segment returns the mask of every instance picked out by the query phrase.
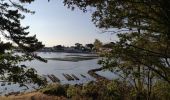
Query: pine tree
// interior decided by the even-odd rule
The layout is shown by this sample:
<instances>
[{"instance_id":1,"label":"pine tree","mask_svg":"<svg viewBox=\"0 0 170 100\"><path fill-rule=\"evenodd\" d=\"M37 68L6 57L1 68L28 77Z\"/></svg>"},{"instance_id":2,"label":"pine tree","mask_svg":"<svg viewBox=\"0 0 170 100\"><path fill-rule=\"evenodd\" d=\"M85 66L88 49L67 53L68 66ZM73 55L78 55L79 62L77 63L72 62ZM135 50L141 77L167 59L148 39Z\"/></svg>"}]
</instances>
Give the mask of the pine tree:
<instances>
[{"instance_id":1,"label":"pine tree","mask_svg":"<svg viewBox=\"0 0 170 100\"><path fill-rule=\"evenodd\" d=\"M40 42L38 41L35 35L34 36L30 36L28 31L26 30L29 28L28 26L24 27L21 24L21 20L25 19L23 13L34 13L34 12L29 10L23 6L22 7L22 3L30 3L34 1L35 0L0 0L0 30L1 34L0 41L0 78L3 80L13 82L17 82L23 85L28 82L38 83L36 84L41 85L45 82L42 81L42 77L41 77L37 74L36 70L32 68L28 68L27 66L19 64L21 63L21 62L29 60L37 59L45 61L40 57L35 55L33 52L40 49L45 46ZM18 49L22 51L22 54L19 54L14 51L17 49Z\"/></svg>"}]
</instances>

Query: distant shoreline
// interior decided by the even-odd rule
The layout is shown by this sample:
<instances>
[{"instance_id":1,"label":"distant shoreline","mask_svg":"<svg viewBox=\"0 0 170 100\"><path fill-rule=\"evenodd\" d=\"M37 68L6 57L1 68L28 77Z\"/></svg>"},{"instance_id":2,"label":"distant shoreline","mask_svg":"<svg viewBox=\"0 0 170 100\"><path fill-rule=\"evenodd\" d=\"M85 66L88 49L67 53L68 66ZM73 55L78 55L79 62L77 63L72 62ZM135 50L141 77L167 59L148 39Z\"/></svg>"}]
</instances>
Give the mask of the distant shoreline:
<instances>
[{"instance_id":1,"label":"distant shoreline","mask_svg":"<svg viewBox=\"0 0 170 100\"><path fill-rule=\"evenodd\" d=\"M95 52L82 52L70 51L35 51L37 52L50 53L56 53L54 52L59 53L74 53L79 54L77 53L84 54L98 54Z\"/></svg>"}]
</instances>

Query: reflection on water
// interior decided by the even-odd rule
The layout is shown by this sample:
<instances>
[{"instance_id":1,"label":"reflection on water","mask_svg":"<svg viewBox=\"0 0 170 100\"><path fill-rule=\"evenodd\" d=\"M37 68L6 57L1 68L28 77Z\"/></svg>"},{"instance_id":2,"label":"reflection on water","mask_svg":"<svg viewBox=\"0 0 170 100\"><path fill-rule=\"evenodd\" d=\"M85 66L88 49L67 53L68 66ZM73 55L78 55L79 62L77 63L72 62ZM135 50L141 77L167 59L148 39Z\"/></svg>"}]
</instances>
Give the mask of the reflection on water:
<instances>
[{"instance_id":1,"label":"reflection on water","mask_svg":"<svg viewBox=\"0 0 170 100\"><path fill-rule=\"evenodd\" d=\"M94 78L90 76L87 72L91 69L93 69L101 67L101 66L97 64L98 59L94 59L92 60L87 60L75 62L67 61L50 60L49 59L47 63L41 62L36 60L24 62L24 64L28 66L36 69L38 73L38 74L43 75L53 74L54 75L61 80L61 84L73 84L86 83L92 80L96 80ZM72 53L38 53L38 55L44 58L61 58L68 57L68 55L77 56L87 56L90 54L80 54L76 53L76 55ZM63 73L66 74L73 74L77 76L80 80L68 81L66 79L63 75ZM12 90L13 91L20 91L15 87L19 87L17 85L13 85L9 86L8 85L4 86L0 86L0 89L3 90L7 88L8 92ZM114 74L108 71L104 71L106 72L96 72L99 74L106 77L106 78L111 79L114 77ZM21 88L21 90L25 90L25 88ZM50 79L46 79L50 82L51 82ZM82 77L82 75L86 76L87 77ZM0 92L2 92L1 90Z\"/></svg>"}]
</instances>

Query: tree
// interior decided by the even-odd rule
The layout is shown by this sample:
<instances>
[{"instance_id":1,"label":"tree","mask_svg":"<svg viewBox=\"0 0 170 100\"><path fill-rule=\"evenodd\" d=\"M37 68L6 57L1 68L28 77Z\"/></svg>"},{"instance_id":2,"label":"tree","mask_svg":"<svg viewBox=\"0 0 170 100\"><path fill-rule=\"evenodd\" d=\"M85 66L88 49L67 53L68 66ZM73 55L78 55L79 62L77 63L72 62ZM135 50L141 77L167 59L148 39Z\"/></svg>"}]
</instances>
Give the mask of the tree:
<instances>
[{"instance_id":1,"label":"tree","mask_svg":"<svg viewBox=\"0 0 170 100\"><path fill-rule=\"evenodd\" d=\"M90 7L93 9L92 20L95 24L97 27L102 28L106 30L111 30L116 28L119 30L117 31L112 31L110 32L117 33L118 33L119 40L120 41L116 42L117 52L120 54L119 57L115 56L113 56L113 58L117 57L124 61L124 56L129 57L133 62L137 62L146 67L147 67L153 71L158 75L165 80L170 83L169 75L170 73L170 63L169 65L170 59L169 61L170 55L170 47L169 49L170 41L170 19L169 21L170 15L169 11L170 9L170 1L168 0L161 0L157 1L151 0L145 1L147 0L92 0L94 1L86 0L64 0L65 5L66 5L70 8L74 9L77 5L80 9L86 12Z\"/></svg>"},{"instance_id":2,"label":"tree","mask_svg":"<svg viewBox=\"0 0 170 100\"><path fill-rule=\"evenodd\" d=\"M111 43L107 43L102 46L105 48L111 48L112 49L114 45L114 42L109 42Z\"/></svg>"},{"instance_id":3,"label":"tree","mask_svg":"<svg viewBox=\"0 0 170 100\"><path fill-rule=\"evenodd\" d=\"M169 49L170 43L170 11L170 0L156 0L158 1L152 0L64 0L65 5L66 5L70 8L74 9L76 6L85 12L92 8L93 13L92 16L92 20L97 27L105 30L105 32L111 32L118 35L119 41L115 42L112 51L106 53L104 58L101 62L104 68L114 71L119 70L119 72L126 76L137 79L138 89L143 84L142 80L148 78L147 83L151 85L146 89L151 92L150 90L152 83L151 79L153 75L159 78L164 80L170 84L170 47ZM148 91L148 100L150 94ZM138 92L142 90L139 89Z\"/></svg>"},{"instance_id":4,"label":"tree","mask_svg":"<svg viewBox=\"0 0 170 100\"><path fill-rule=\"evenodd\" d=\"M64 50L64 46L60 45L56 45L58 46L54 46L54 49L59 50Z\"/></svg>"},{"instance_id":5,"label":"tree","mask_svg":"<svg viewBox=\"0 0 170 100\"><path fill-rule=\"evenodd\" d=\"M30 27L27 27L29 26L23 27L20 22L24 17L23 13L35 13L23 7L22 4L23 3L30 3L34 1L35 0L0 0L0 26L1 36L4 36L0 38L0 78L7 81L17 82L23 85L28 82L38 83L36 84L41 85L43 84L42 77L41 78L38 74L37 76L36 70L32 68L28 68L27 66L19 64L21 63L19 62L36 59L44 61L46 61L32 52L40 49L45 46L40 42L37 39L35 35L34 36L30 36L28 31L26 30ZM22 55L20 55L14 52L14 46L16 46L20 49L22 50ZM1 40L5 40L9 42L4 42Z\"/></svg>"},{"instance_id":6,"label":"tree","mask_svg":"<svg viewBox=\"0 0 170 100\"><path fill-rule=\"evenodd\" d=\"M96 51L100 51L99 50L102 46L102 42L100 40L96 39L95 38L94 44L94 48Z\"/></svg>"},{"instance_id":7,"label":"tree","mask_svg":"<svg viewBox=\"0 0 170 100\"><path fill-rule=\"evenodd\" d=\"M91 51L93 49L94 45L92 44L86 44L86 48L87 46Z\"/></svg>"},{"instance_id":8,"label":"tree","mask_svg":"<svg viewBox=\"0 0 170 100\"><path fill-rule=\"evenodd\" d=\"M81 46L83 45L79 43L75 43L75 49L81 50L83 46Z\"/></svg>"}]
</instances>

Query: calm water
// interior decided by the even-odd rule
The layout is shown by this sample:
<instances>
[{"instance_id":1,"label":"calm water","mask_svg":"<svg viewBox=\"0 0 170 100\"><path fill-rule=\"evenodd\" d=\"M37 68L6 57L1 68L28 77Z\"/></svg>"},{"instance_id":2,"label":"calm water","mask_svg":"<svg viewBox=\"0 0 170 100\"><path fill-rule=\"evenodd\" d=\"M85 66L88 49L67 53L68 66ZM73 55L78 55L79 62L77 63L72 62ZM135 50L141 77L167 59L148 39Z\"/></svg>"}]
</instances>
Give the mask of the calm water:
<instances>
[{"instance_id":1,"label":"calm water","mask_svg":"<svg viewBox=\"0 0 170 100\"><path fill-rule=\"evenodd\" d=\"M96 80L94 78L90 76L87 72L91 69L93 69L101 67L101 66L97 64L97 61L100 59L95 59L91 60L87 60L75 62L67 61L50 60L49 59L47 63L42 62L35 60L34 60L30 62L24 62L24 64L29 65L27 66L32 67L36 69L39 75L44 75L53 74L61 80L61 84L73 84L86 83L92 80ZM60 58L69 57L66 55L75 55L75 53L36 53L40 56L44 58ZM0 86L0 89L3 94L6 93L13 91L25 91L26 89L22 87L23 88L16 88L20 85L16 84L12 85L7 85L7 82L5 86ZM75 74L80 80L71 81L67 81L63 75L62 75L63 73L68 74ZM103 76L109 79L111 79L115 77L116 76L112 73L108 71L101 71L96 73ZM76 52L76 55L81 55L86 56L90 54L77 54ZM32 85L29 85L30 88L29 91L33 90ZM79 74L82 74L86 76L86 78L84 78ZM50 82L51 82L48 78L47 80Z\"/></svg>"},{"instance_id":2,"label":"calm water","mask_svg":"<svg viewBox=\"0 0 170 100\"><path fill-rule=\"evenodd\" d=\"M54 74L56 76L60 79L62 84L67 83L71 84L78 83L83 83L91 80L95 80L94 78L89 75L88 74L87 72L91 69L100 68L101 66L97 64L98 59L95 59L91 60L87 60L75 62L67 61L50 60L49 59L47 63L42 62L35 60L30 62L26 62L25 64L31 67L35 68L40 75ZM68 55L72 55L74 56L75 54L71 53L38 53L41 57L48 58L61 58L68 57ZM78 77L81 79L78 81L67 81L62 74L64 73L67 74L74 74ZM114 77L114 74L108 71L102 72L96 72L99 74L106 77L106 78L111 79ZM86 79L82 78L80 74L87 76L87 78ZM77 55L81 55L86 56L90 54L77 54L76 52L76 56Z\"/></svg>"}]
</instances>

